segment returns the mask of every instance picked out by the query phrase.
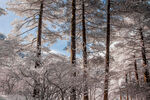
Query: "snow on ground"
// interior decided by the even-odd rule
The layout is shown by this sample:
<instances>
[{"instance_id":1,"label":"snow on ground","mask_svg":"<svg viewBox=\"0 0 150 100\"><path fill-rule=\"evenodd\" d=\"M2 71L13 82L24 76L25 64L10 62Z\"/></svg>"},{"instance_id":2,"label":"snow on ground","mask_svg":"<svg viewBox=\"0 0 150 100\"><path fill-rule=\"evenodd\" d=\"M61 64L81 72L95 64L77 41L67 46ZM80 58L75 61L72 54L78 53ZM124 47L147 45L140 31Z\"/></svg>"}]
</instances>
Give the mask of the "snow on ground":
<instances>
[{"instance_id":1,"label":"snow on ground","mask_svg":"<svg viewBox=\"0 0 150 100\"><path fill-rule=\"evenodd\" d=\"M0 100L8 100L2 97L0 97Z\"/></svg>"},{"instance_id":2,"label":"snow on ground","mask_svg":"<svg viewBox=\"0 0 150 100\"><path fill-rule=\"evenodd\" d=\"M13 95L7 96L5 95L1 95L0 98L0 100L25 100L25 98L21 96L17 95Z\"/></svg>"}]
</instances>

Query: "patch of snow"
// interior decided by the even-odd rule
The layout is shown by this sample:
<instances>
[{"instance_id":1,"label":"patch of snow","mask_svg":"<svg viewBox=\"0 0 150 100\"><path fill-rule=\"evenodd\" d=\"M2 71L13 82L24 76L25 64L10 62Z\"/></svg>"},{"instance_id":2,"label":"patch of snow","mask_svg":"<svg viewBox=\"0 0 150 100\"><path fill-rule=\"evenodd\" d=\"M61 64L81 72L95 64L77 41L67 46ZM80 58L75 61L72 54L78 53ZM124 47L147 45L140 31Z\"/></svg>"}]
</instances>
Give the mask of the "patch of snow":
<instances>
[{"instance_id":1,"label":"patch of snow","mask_svg":"<svg viewBox=\"0 0 150 100\"><path fill-rule=\"evenodd\" d=\"M18 95L11 95L7 96L5 95L1 95L0 98L0 100L25 100L25 97Z\"/></svg>"}]
</instances>

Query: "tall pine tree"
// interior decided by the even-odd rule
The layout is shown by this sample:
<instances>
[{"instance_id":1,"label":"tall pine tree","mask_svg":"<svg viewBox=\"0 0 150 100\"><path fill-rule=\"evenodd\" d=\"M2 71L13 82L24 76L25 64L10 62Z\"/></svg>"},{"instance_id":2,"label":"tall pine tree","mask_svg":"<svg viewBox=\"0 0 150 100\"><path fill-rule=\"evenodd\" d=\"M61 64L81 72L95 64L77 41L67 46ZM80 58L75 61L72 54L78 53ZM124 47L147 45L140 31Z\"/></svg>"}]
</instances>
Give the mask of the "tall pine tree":
<instances>
[{"instance_id":1,"label":"tall pine tree","mask_svg":"<svg viewBox=\"0 0 150 100\"><path fill-rule=\"evenodd\" d=\"M106 41L106 48L105 63L105 73L104 88L104 96L103 100L108 100L108 92L109 78L109 71L110 57L110 0L107 0L107 4L106 2L107 8L107 26Z\"/></svg>"}]
</instances>

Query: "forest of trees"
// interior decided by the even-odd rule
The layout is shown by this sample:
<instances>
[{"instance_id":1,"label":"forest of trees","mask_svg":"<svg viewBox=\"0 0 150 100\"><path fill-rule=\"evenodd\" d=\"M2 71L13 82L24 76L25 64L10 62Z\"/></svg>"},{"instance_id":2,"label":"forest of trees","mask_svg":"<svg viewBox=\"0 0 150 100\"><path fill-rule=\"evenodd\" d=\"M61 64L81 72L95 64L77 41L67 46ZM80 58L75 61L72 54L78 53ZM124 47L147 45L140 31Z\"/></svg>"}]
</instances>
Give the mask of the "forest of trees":
<instances>
[{"instance_id":1,"label":"forest of trees","mask_svg":"<svg viewBox=\"0 0 150 100\"><path fill-rule=\"evenodd\" d=\"M13 12L18 17L11 23L13 27L11 31L7 36L5 33L0 33L0 95L13 96L18 96L21 98L13 100L150 100L150 0L8 0L5 8L0 7L0 16L6 16L8 12ZM69 57L64 54L51 52L51 46L60 40L67 41L67 46L63 49L71 55Z\"/></svg>"}]
</instances>

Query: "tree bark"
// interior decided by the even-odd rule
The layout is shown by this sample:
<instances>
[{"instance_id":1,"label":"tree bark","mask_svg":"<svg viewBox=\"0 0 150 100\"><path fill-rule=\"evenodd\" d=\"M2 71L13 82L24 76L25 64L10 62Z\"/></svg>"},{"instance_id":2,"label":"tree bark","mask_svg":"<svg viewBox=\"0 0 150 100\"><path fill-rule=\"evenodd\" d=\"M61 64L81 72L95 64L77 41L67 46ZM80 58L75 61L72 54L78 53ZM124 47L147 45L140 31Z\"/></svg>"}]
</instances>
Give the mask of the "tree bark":
<instances>
[{"instance_id":1,"label":"tree bark","mask_svg":"<svg viewBox=\"0 0 150 100\"><path fill-rule=\"evenodd\" d=\"M42 24L43 10L43 0L41 2L39 14L38 27L37 40L37 50L36 55L35 68L39 68L41 64L41 59L40 61L41 57L41 40L42 28ZM33 92L33 97L37 97L35 96L39 95L38 83L38 79L37 78L34 82L35 86Z\"/></svg>"},{"instance_id":2,"label":"tree bark","mask_svg":"<svg viewBox=\"0 0 150 100\"><path fill-rule=\"evenodd\" d=\"M147 70L147 65L148 61L147 63L146 53L144 41L143 30L141 27L139 30L141 42L141 47L142 45L141 50L143 63L143 67L145 68L144 75L144 80L147 84L148 83L150 82L150 78L148 68Z\"/></svg>"},{"instance_id":3,"label":"tree bark","mask_svg":"<svg viewBox=\"0 0 150 100\"><path fill-rule=\"evenodd\" d=\"M129 81L127 82L131 82L132 80L131 76L132 74L131 70L129 73ZM130 100L132 100L132 96L130 94ZM129 93L128 92L128 94L129 94ZM128 97L129 97L129 96L128 95Z\"/></svg>"},{"instance_id":4,"label":"tree bark","mask_svg":"<svg viewBox=\"0 0 150 100\"><path fill-rule=\"evenodd\" d=\"M84 74L84 78L83 76L85 84L84 89L84 95L83 100L88 100L89 99L88 96L88 88L86 80L87 82L87 69L86 71L87 67L87 54L86 41L86 32L85 19L85 6L84 2L85 4L84 0L82 0L82 38L83 42L82 40L83 54L83 60Z\"/></svg>"},{"instance_id":5,"label":"tree bark","mask_svg":"<svg viewBox=\"0 0 150 100\"><path fill-rule=\"evenodd\" d=\"M148 65L146 64L148 64L146 56L145 44L144 41L143 30L141 27L139 30L141 41L141 47L142 45L141 49L142 57L144 70L144 81L149 84L150 83L150 79L149 72L147 68ZM150 96L148 94L146 97L146 100L149 100Z\"/></svg>"},{"instance_id":6,"label":"tree bark","mask_svg":"<svg viewBox=\"0 0 150 100\"><path fill-rule=\"evenodd\" d=\"M122 96L121 89L119 87L120 95L120 100L122 100Z\"/></svg>"},{"instance_id":7,"label":"tree bark","mask_svg":"<svg viewBox=\"0 0 150 100\"><path fill-rule=\"evenodd\" d=\"M102 99L107 100L108 100L108 90L109 76L108 77L109 71L109 65L110 61L109 63L110 59L109 61L110 51L110 0L107 0L107 26L106 41L106 49L105 64L105 73L104 88L104 98Z\"/></svg>"},{"instance_id":8,"label":"tree bark","mask_svg":"<svg viewBox=\"0 0 150 100\"><path fill-rule=\"evenodd\" d=\"M138 84L139 84L139 80L137 67L137 63L134 55L134 66L135 72L135 76L137 83Z\"/></svg>"},{"instance_id":9,"label":"tree bark","mask_svg":"<svg viewBox=\"0 0 150 100\"><path fill-rule=\"evenodd\" d=\"M41 40L42 28L42 24L43 10L43 0L41 1L40 10L38 24L38 28L37 41L37 50L36 55L37 59L35 63L35 68L40 67L41 61L40 62L41 56Z\"/></svg>"},{"instance_id":10,"label":"tree bark","mask_svg":"<svg viewBox=\"0 0 150 100\"><path fill-rule=\"evenodd\" d=\"M125 80L127 85L128 83L128 74L126 74L126 79ZM127 89L127 95L126 100L129 100L128 91L128 87Z\"/></svg>"},{"instance_id":11,"label":"tree bark","mask_svg":"<svg viewBox=\"0 0 150 100\"><path fill-rule=\"evenodd\" d=\"M76 67L76 0L72 0L72 13L71 28L71 63L72 67ZM74 86L73 86L71 90L71 93L70 100L76 100L76 90ZM73 72L73 77L76 77L76 72Z\"/></svg>"}]
</instances>

